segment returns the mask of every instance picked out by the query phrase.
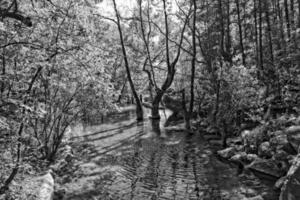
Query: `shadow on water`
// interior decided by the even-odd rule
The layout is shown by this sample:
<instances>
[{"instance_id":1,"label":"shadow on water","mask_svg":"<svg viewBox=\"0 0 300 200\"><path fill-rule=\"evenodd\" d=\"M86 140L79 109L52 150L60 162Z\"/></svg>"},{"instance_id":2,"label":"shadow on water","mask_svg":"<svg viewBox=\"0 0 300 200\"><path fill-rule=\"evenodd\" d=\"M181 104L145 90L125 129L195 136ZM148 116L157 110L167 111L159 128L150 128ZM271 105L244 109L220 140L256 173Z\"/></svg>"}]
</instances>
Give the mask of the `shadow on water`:
<instances>
[{"instance_id":1,"label":"shadow on water","mask_svg":"<svg viewBox=\"0 0 300 200\"><path fill-rule=\"evenodd\" d=\"M106 200L106 199L117 200L121 199L128 200L182 200L241 200L264 192L272 194L272 190L254 177L246 177L236 176L237 172L237 168L221 162L214 156L213 151L200 135L202 134L191 134L181 130L166 130L161 127L164 120L159 121L155 120L148 120L138 123L134 122L135 115L126 119L122 114L122 120L117 121L114 117L114 123L108 123L97 126L87 127L77 135L75 139L84 138L85 141L94 145L93 150L87 158L82 159L79 172L73 175L78 178L67 184L66 183L67 192L66 199L71 200L93 200L97 199Z\"/></svg>"}]
</instances>

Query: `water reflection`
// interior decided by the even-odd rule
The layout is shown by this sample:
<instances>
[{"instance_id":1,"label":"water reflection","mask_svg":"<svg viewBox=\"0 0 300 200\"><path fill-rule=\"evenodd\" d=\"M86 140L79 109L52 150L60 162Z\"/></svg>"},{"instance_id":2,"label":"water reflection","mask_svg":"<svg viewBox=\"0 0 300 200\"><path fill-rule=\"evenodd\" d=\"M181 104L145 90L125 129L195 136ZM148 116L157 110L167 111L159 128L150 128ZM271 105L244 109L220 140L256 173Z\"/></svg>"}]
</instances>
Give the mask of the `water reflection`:
<instances>
[{"instance_id":1,"label":"water reflection","mask_svg":"<svg viewBox=\"0 0 300 200\"><path fill-rule=\"evenodd\" d=\"M86 127L84 132L76 134L77 139L82 139L95 145L95 147L93 151L81 166L81 171L80 178L68 186L70 190L67 195L67 199L73 200L84 199L141 200L158 200L162 199L167 200L176 199L181 200L227 200L240 200L247 196L258 194L265 192L272 192L269 187L263 185L257 179L253 178L249 183L249 179L241 179L235 176L236 172L236 168L227 165L217 160L214 156L208 144L204 142L200 134L193 134L187 133L181 130L168 130L162 129L163 120L159 121L155 120L136 123L134 116L127 118L122 117L122 120L115 120L115 123L107 123L100 126L94 126ZM251 189L252 193L248 194L244 193L245 189ZM71 188L79 188L81 189L75 191Z\"/></svg>"}]
</instances>

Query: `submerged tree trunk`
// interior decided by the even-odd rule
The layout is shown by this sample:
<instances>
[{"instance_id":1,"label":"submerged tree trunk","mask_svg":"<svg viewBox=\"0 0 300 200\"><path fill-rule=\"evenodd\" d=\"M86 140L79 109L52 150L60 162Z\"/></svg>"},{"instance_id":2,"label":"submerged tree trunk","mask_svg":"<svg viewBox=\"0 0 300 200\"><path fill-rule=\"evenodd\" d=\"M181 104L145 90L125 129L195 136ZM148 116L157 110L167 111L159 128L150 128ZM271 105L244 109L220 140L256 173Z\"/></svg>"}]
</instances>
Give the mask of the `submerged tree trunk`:
<instances>
[{"instance_id":1,"label":"submerged tree trunk","mask_svg":"<svg viewBox=\"0 0 300 200\"><path fill-rule=\"evenodd\" d=\"M186 129L190 129L191 125L190 124L190 118L191 116L189 112L186 107L186 100L185 93L185 89L183 89L182 92L182 105L184 113L185 127Z\"/></svg>"},{"instance_id":2,"label":"submerged tree trunk","mask_svg":"<svg viewBox=\"0 0 300 200\"><path fill-rule=\"evenodd\" d=\"M123 55L124 59L127 76L128 81L134 98L136 103L136 109L137 121L142 121L143 119L143 112L142 105L140 101L139 97L135 89L135 87L133 81L131 77L131 73L129 67L129 63L127 57L127 55L124 42L123 35L120 22L120 17L117 9L116 2L117 1L113 0L114 7L115 13L117 19L117 23L119 34L122 50Z\"/></svg>"}]
</instances>

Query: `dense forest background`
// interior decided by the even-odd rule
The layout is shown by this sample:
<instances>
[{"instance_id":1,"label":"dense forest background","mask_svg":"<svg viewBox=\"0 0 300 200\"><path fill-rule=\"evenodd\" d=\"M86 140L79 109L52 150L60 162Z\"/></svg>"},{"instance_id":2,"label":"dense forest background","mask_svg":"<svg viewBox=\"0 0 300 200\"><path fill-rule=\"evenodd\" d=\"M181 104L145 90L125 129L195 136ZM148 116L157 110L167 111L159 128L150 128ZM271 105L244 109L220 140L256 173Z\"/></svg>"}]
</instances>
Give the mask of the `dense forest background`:
<instances>
[{"instance_id":1,"label":"dense forest background","mask_svg":"<svg viewBox=\"0 0 300 200\"><path fill-rule=\"evenodd\" d=\"M244 129L250 129L263 124L277 123L273 127L282 126L300 114L300 0L193 0L189 1L153 0L135 0L124 3L115 0L109 1L75 0L1 0L0 5L0 128L0 194L7 192L11 183L18 174L27 172L36 162L55 163L56 156L71 125L79 121L98 123L108 113L117 112L120 106L133 102L136 106L137 120L143 120L143 104L149 108L153 119L159 119L159 108L169 105L171 101L181 102L173 110L179 110L184 118L187 129L191 129L195 121L222 134L225 146L227 137L239 135Z\"/></svg>"}]
</instances>

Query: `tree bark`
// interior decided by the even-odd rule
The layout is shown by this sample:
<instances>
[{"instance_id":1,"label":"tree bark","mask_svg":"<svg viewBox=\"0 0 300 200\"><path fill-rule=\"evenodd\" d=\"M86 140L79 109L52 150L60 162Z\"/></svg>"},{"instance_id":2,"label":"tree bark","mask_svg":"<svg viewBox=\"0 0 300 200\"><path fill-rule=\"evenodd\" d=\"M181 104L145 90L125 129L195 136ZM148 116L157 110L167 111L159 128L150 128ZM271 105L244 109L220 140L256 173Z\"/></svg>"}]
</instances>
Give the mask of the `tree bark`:
<instances>
[{"instance_id":1,"label":"tree bark","mask_svg":"<svg viewBox=\"0 0 300 200\"><path fill-rule=\"evenodd\" d=\"M230 17L230 0L227 0L227 21L226 36L226 52L227 52L231 54L231 48L232 46L231 41L230 26L231 22Z\"/></svg>"},{"instance_id":2,"label":"tree bark","mask_svg":"<svg viewBox=\"0 0 300 200\"><path fill-rule=\"evenodd\" d=\"M246 56L244 50L243 36L242 23L240 13L240 7L239 0L235 0L236 4L237 12L238 21L239 33L239 39L240 45L242 56L242 62L245 67L246 65Z\"/></svg>"},{"instance_id":3,"label":"tree bark","mask_svg":"<svg viewBox=\"0 0 300 200\"><path fill-rule=\"evenodd\" d=\"M291 18L290 22L291 20L291 27L293 31L295 23L294 16L294 0L290 0L290 17L291 15L290 19Z\"/></svg>"},{"instance_id":4,"label":"tree bark","mask_svg":"<svg viewBox=\"0 0 300 200\"><path fill-rule=\"evenodd\" d=\"M222 0L218 0L218 7L219 17L219 21L220 25L219 23L220 29L219 28L220 32L220 49L223 57L224 47L224 38L225 34L224 23L223 17L224 19L223 11L223 7Z\"/></svg>"},{"instance_id":5,"label":"tree bark","mask_svg":"<svg viewBox=\"0 0 300 200\"><path fill-rule=\"evenodd\" d=\"M298 28L300 28L300 0L298 0Z\"/></svg>"},{"instance_id":6,"label":"tree bark","mask_svg":"<svg viewBox=\"0 0 300 200\"><path fill-rule=\"evenodd\" d=\"M136 102L136 109L137 121L142 121L143 119L143 112L142 105L140 101L139 97L136 91L133 81L131 77L131 71L130 73L129 63L127 57L127 55L124 42L122 30L121 26L119 13L117 9L116 1L115 0L111 0L113 1L114 9L117 20L117 24L122 50L123 55L125 64L126 71L127 77L130 87L132 91L133 96Z\"/></svg>"},{"instance_id":7,"label":"tree bark","mask_svg":"<svg viewBox=\"0 0 300 200\"><path fill-rule=\"evenodd\" d=\"M274 64L274 60L273 49L272 33L270 21L269 10L269 5L267 0L265 3L265 8L264 8L266 17L267 27L268 39L269 43L270 59L272 64Z\"/></svg>"},{"instance_id":8,"label":"tree bark","mask_svg":"<svg viewBox=\"0 0 300 200\"><path fill-rule=\"evenodd\" d=\"M255 28L254 26L255 34L256 54L256 58L257 68L260 67L259 51L258 33L257 26L258 28L257 15L257 0L253 0L254 2L254 24ZM258 74L257 77L260 78L260 69L259 70L258 69L259 73L256 74Z\"/></svg>"},{"instance_id":9,"label":"tree bark","mask_svg":"<svg viewBox=\"0 0 300 200\"><path fill-rule=\"evenodd\" d=\"M291 36L290 22L289 15L288 1L286 0L284 0L285 17L287 29L287 34L289 40Z\"/></svg>"},{"instance_id":10,"label":"tree bark","mask_svg":"<svg viewBox=\"0 0 300 200\"><path fill-rule=\"evenodd\" d=\"M190 114L186 107L186 100L185 93L185 89L183 89L182 92L182 105L184 113L185 127L185 128L189 130L190 128Z\"/></svg>"},{"instance_id":11,"label":"tree bark","mask_svg":"<svg viewBox=\"0 0 300 200\"><path fill-rule=\"evenodd\" d=\"M264 70L263 53L263 49L262 36L263 38L262 31L262 11L263 13L262 8L262 0L258 0L259 6L258 4L259 8L259 56L260 72L261 72L260 77L262 79L264 79Z\"/></svg>"},{"instance_id":12,"label":"tree bark","mask_svg":"<svg viewBox=\"0 0 300 200\"><path fill-rule=\"evenodd\" d=\"M196 13L197 9L196 0L193 0L193 8L194 6L193 13L193 20L192 37L192 41L193 55L191 63L191 76L190 97L189 114L190 115L192 115L194 106L194 86L195 72L196 56L197 52L196 49Z\"/></svg>"},{"instance_id":13,"label":"tree bark","mask_svg":"<svg viewBox=\"0 0 300 200\"><path fill-rule=\"evenodd\" d=\"M279 27L281 39L281 44L285 51L286 47L285 40L284 28L283 15L280 5L280 0L276 0L277 8L277 14L279 23ZM281 48L280 46L279 48Z\"/></svg>"}]
</instances>

